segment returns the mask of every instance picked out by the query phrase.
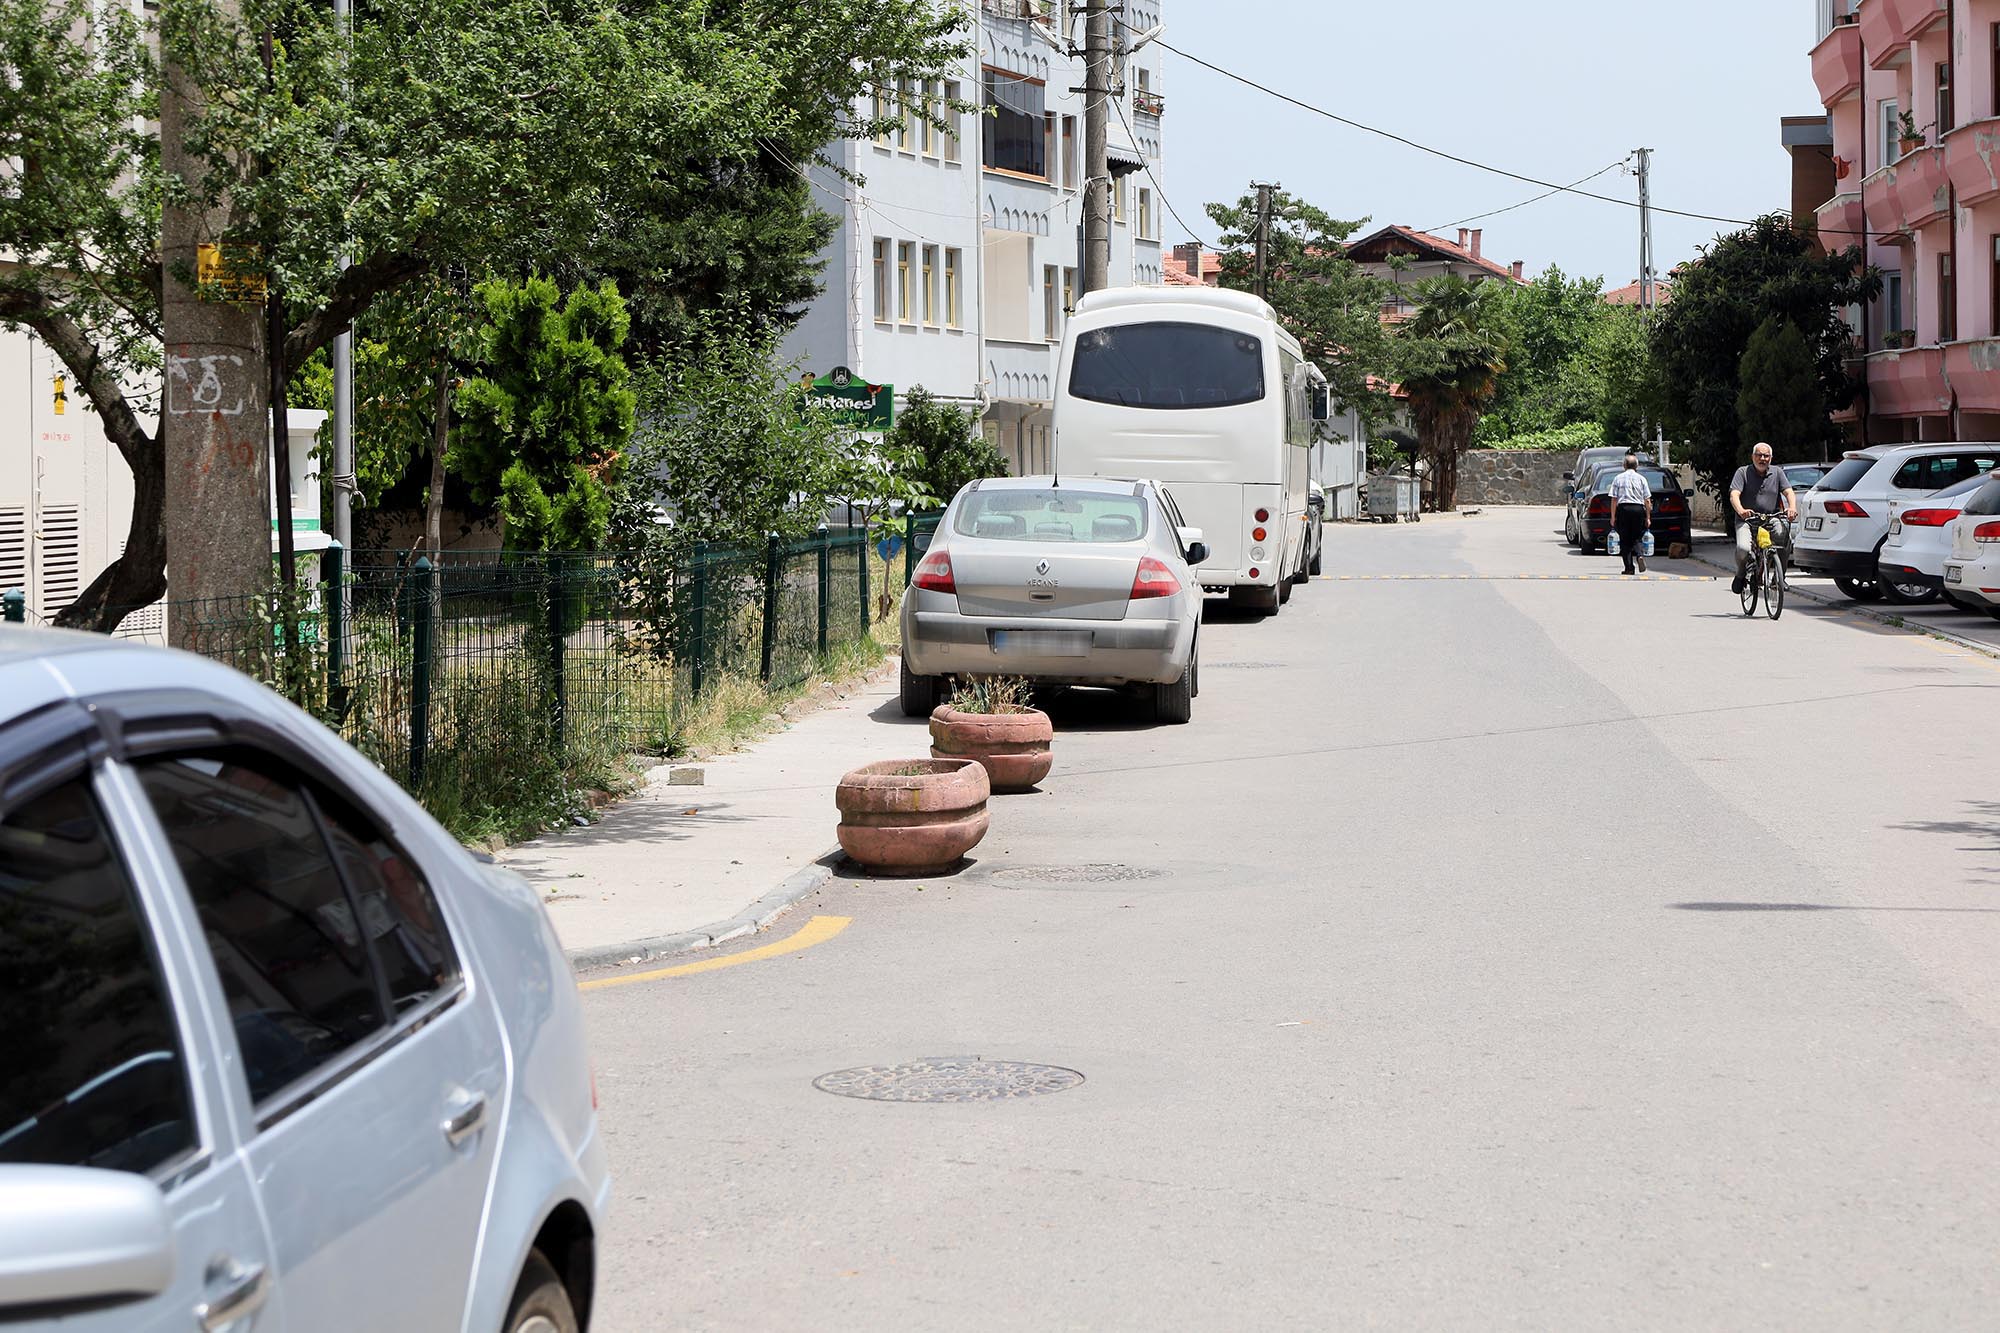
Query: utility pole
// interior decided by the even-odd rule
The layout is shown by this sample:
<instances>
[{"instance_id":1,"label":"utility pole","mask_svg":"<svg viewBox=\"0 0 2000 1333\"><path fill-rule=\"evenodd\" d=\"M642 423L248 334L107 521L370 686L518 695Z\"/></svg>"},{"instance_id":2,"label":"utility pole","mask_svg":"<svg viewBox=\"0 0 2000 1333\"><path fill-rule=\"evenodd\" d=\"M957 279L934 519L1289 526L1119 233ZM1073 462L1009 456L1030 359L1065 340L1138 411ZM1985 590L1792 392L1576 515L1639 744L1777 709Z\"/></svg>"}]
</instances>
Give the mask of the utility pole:
<instances>
[{"instance_id":1,"label":"utility pole","mask_svg":"<svg viewBox=\"0 0 2000 1333\"><path fill-rule=\"evenodd\" d=\"M1255 240L1255 292L1259 299L1267 299L1267 259L1270 228L1273 185L1264 183L1255 183L1257 203L1257 226Z\"/></svg>"},{"instance_id":2,"label":"utility pole","mask_svg":"<svg viewBox=\"0 0 2000 1333\"><path fill-rule=\"evenodd\" d=\"M272 483L267 445L268 383L263 302L233 280L231 251L211 244L229 233L232 216L227 191L211 203L209 159L188 147L189 130L204 110L204 89L168 55L159 107L162 174L181 182L164 200L161 225L164 381L161 424L164 476L163 524L170 594L174 599L228 600L211 614L241 618L270 584ZM172 645L200 650L211 642L204 635L205 614L169 614ZM237 0L217 0L211 8L223 34L246 41ZM203 300L203 267L211 277Z\"/></svg>"},{"instance_id":3,"label":"utility pole","mask_svg":"<svg viewBox=\"0 0 2000 1333\"><path fill-rule=\"evenodd\" d=\"M1640 222L1640 266L1639 279L1642 320L1650 322L1657 309L1657 286L1654 272L1650 193L1650 160L1653 150L1642 147L1634 150L1637 161L1636 171L1638 186ZM1664 436L1663 424L1656 422L1655 459L1663 469L1669 467L1668 446Z\"/></svg>"},{"instance_id":4,"label":"utility pole","mask_svg":"<svg viewBox=\"0 0 2000 1333\"><path fill-rule=\"evenodd\" d=\"M1084 251L1083 294L1099 291L1109 286L1111 209L1110 202L1111 179L1107 143L1113 45L1112 0L1090 0L1086 10L1086 65L1084 126L1085 130Z\"/></svg>"},{"instance_id":5,"label":"utility pole","mask_svg":"<svg viewBox=\"0 0 2000 1333\"><path fill-rule=\"evenodd\" d=\"M322 470L329 472L332 488L331 536L348 552L352 547L351 512L355 467L353 447L353 345L351 327L335 335L330 351L333 380L333 395L331 417L331 466ZM351 35L352 0L333 0L334 11L343 42ZM343 272L349 265L349 258L344 252L339 263Z\"/></svg>"}]
</instances>

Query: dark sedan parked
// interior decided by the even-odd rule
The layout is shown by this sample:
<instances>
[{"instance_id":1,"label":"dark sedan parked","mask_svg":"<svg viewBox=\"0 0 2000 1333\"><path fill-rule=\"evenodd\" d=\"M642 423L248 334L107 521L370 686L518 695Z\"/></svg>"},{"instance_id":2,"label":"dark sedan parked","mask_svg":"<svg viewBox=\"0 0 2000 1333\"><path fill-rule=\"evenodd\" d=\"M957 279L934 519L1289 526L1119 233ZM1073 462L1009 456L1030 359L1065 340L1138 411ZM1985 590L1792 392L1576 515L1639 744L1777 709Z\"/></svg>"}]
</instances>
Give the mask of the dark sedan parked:
<instances>
[{"instance_id":1,"label":"dark sedan parked","mask_svg":"<svg viewBox=\"0 0 2000 1333\"><path fill-rule=\"evenodd\" d=\"M1663 556L1669 543L1691 543L1691 492L1681 488L1678 478L1657 467L1643 465L1637 470L1647 481L1653 495L1652 529L1657 551ZM1586 555L1603 549L1612 526L1613 506L1609 491L1610 485L1620 469L1604 468L1592 478L1590 496L1579 527L1580 545Z\"/></svg>"}]
</instances>

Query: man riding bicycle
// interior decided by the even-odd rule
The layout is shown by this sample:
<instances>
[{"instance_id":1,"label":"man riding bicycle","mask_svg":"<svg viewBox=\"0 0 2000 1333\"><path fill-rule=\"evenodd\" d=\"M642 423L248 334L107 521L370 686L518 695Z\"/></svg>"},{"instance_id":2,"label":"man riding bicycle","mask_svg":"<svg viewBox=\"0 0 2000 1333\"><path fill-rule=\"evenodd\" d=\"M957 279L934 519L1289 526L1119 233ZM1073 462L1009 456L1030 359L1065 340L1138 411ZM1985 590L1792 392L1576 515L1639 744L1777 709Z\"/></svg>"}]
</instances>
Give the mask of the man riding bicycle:
<instances>
[{"instance_id":1,"label":"man riding bicycle","mask_svg":"<svg viewBox=\"0 0 2000 1333\"><path fill-rule=\"evenodd\" d=\"M1737 469L1729 488L1728 500L1738 521L1735 532L1736 573L1731 592L1741 595L1745 583L1753 546L1751 515L1782 515L1786 525L1796 518L1796 497L1788 478L1773 466L1773 451L1768 443L1760 441L1753 446L1750 464ZM1787 526L1774 524L1773 539L1782 544L1788 531Z\"/></svg>"}]
</instances>

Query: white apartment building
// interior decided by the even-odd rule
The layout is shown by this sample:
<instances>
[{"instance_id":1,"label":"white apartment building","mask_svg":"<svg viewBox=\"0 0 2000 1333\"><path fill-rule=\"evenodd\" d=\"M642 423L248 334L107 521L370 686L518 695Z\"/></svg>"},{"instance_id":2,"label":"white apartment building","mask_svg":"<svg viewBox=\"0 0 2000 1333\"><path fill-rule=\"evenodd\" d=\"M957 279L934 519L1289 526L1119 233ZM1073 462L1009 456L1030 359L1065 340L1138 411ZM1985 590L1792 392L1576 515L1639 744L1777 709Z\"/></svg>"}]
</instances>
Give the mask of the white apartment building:
<instances>
[{"instance_id":1,"label":"white apartment building","mask_svg":"<svg viewBox=\"0 0 2000 1333\"><path fill-rule=\"evenodd\" d=\"M1050 416L1057 346L1082 266L1084 64L1060 50L1064 5L1058 0L978 0L975 52L946 80L883 90L856 112L867 117L911 107L900 129L870 141L843 140L826 151L859 185L821 166L808 169L818 203L840 221L825 255L824 290L786 340L785 355L816 375L842 365L869 382L892 384L899 399L914 385L981 412L985 432L1019 474L1046 469L1051 455ZM1162 99L1158 47L1146 47L1122 62L1109 129L1114 171L1111 285L1157 285L1163 281L1161 173ZM1128 0L1120 16L1127 30L1143 31L1160 22L1160 0ZM985 114L949 113L942 132L913 113L956 98L979 104Z\"/></svg>"}]
</instances>

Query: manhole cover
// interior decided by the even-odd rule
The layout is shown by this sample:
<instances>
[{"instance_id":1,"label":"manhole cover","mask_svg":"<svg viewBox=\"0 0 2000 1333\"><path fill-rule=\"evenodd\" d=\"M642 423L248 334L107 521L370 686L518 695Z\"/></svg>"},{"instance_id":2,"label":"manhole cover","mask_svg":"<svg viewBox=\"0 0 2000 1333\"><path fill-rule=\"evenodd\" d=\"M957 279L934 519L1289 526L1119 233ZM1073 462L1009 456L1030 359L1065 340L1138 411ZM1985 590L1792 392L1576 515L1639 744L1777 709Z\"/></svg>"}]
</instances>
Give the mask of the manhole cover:
<instances>
[{"instance_id":1,"label":"manhole cover","mask_svg":"<svg viewBox=\"0 0 2000 1333\"><path fill-rule=\"evenodd\" d=\"M965 1057L928 1059L892 1066L870 1066L831 1072L814 1079L814 1086L824 1092L846 1097L887 1102L956 1103L1016 1099L1062 1091L1084 1082L1082 1073L1058 1066Z\"/></svg>"},{"instance_id":2,"label":"manhole cover","mask_svg":"<svg viewBox=\"0 0 2000 1333\"><path fill-rule=\"evenodd\" d=\"M1111 863L1092 864L1036 867L1031 866L1009 867L993 871L989 877L992 881L1005 884L1030 883L1108 883L1156 879L1162 873L1156 869Z\"/></svg>"}]
</instances>

